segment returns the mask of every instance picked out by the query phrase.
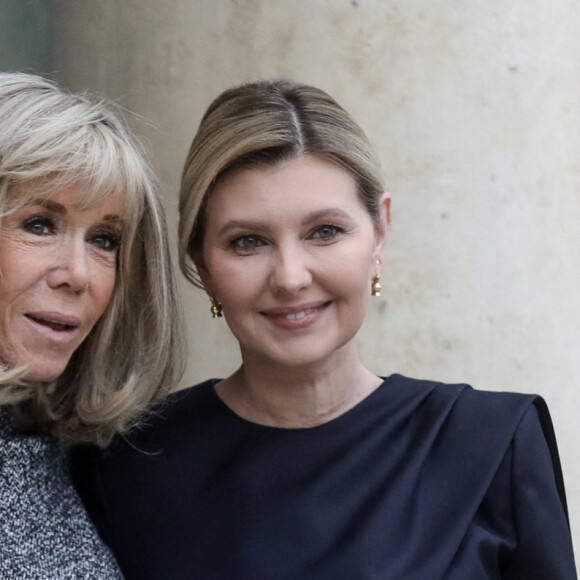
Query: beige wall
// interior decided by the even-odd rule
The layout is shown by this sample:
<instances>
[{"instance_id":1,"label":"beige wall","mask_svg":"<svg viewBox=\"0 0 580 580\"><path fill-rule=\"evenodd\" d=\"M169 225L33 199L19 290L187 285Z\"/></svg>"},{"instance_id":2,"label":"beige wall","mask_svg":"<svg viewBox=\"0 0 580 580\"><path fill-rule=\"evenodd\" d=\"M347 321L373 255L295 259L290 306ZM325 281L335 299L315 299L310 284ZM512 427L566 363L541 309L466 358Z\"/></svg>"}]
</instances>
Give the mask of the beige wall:
<instances>
[{"instance_id":1,"label":"beige wall","mask_svg":"<svg viewBox=\"0 0 580 580\"><path fill-rule=\"evenodd\" d=\"M552 410L561 450L576 541L580 544L580 421L580 194L580 4L573 0L467 0L461 3L433 0L52 0L53 27L52 68L57 78L74 89L90 89L106 93L153 123L134 122L134 127L148 142L164 186L173 229L178 178L184 156L203 110L218 92L234 83L261 77L287 76L325 88L355 115L379 150L393 197L394 225L387 258L384 297L376 300L360 339L362 356L378 374L397 372L418 377L471 383L479 388L538 392L545 396ZM190 364L184 386L211 375L222 376L236 367L239 355L223 321L211 320L205 296L184 286L184 298L191 331Z\"/></svg>"}]
</instances>

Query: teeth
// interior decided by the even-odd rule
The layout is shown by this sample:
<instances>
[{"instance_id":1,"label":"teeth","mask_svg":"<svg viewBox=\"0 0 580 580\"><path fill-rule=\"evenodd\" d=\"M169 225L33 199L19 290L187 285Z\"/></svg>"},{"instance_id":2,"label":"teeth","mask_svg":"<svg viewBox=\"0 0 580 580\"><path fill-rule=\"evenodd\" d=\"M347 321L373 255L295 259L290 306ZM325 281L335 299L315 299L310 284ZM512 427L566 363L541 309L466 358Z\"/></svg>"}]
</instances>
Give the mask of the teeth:
<instances>
[{"instance_id":1,"label":"teeth","mask_svg":"<svg viewBox=\"0 0 580 580\"><path fill-rule=\"evenodd\" d=\"M285 318L289 320L298 320L303 318L315 310L314 308L310 308L303 311L296 313L286 315Z\"/></svg>"}]
</instances>

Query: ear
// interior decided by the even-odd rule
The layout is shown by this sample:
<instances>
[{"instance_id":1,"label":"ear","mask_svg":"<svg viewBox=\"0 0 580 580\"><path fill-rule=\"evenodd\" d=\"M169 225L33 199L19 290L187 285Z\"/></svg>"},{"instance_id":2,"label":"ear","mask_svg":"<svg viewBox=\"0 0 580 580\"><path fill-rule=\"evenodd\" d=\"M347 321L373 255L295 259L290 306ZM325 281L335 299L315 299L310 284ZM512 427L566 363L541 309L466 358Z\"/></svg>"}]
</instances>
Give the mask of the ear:
<instances>
[{"instance_id":1,"label":"ear","mask_svg":"<svg viewBox=\"0 0 580 580\"><path fill-rule=\"evenodd\" d=\"M204 288L209 297L217 298L213 293L213 286L211 280L211 276L207 268L203 254L201 252L191 256Z\"/></svg>"},{"instance_id":2,"label":"ear","mask_svg":"<svg viewBox=\"0 0 580 580\"><path fill-rule=\"evenodd\" d=\"M379 220L375 224L375 250L373 256L380 264L380 270L382 271L383 258L390 232L391 222L391 197L388 192L384 192L381 197L379 203Z\"/></svg>"}]
</instances>

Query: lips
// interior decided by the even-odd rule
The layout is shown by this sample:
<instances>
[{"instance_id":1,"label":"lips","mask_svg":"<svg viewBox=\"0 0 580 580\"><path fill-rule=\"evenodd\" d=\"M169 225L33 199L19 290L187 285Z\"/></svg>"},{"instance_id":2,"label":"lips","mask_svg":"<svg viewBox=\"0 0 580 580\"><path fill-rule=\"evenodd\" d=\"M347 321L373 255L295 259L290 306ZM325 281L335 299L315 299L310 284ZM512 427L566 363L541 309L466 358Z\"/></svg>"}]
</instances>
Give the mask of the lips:
<instances>
[{"instance_id":1,"label":"lips","mask_svg":"<svg viewBox=\"0 0 580 580\"><path fill-rule=\"evenodd\" d=\"M69 332L74 330L80 326L80 320L75 317L61 314L59 313L35 313L33 314L26 314L25 316L37 324L50 329L56 332Z\"/></svg>"},{"instance_id":2,"label":"lips","mask_svg":"<svg viewBox=\"0 0 580 580\"><path fill-rule=\"evenodd\" d=\"M261 313L273 324L279 328L287 330L293 330L304 329L312 325L320 318L330 302L318 302L301 305L294 307L284 307L269 309Z\"/></svg>"}]
</instances>

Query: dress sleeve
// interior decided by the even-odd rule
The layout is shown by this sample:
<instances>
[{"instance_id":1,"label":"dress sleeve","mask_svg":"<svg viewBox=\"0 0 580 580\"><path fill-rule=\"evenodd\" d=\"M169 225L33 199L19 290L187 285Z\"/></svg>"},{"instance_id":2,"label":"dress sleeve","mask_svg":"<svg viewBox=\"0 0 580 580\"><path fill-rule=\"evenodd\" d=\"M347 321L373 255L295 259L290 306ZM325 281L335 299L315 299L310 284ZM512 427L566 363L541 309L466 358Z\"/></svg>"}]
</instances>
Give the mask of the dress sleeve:
<instances>
[{"instance_id":1,"label":"dress sleeve","mask_svg":"<svg viewBox=\"0 0 580 580\"><path fill-rule=\"evenodd\" d=\"M553 429L547 406L539 397L525 414L514 437L512 447L512 504L517 536L517 547L502 572L502 580L577 580L561 468Z\"/></svg>"},{"instance_id":2,"label":"dress sleeve","mask_svg":"<svg viewBox=\"0 0 580 580\"><path fill-rule=\"evenodd\" d=\"M108 525L105 497L103 492L97 457L98 450L89 445L80 445L71 449L69 453L69 464L71 477L74 487L81 498L85 508L96 527L102 540L109 545L109 538L107 537Z\"/></svg>"}]
</instances>

